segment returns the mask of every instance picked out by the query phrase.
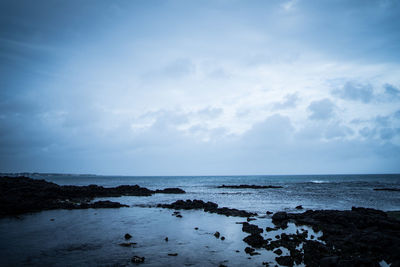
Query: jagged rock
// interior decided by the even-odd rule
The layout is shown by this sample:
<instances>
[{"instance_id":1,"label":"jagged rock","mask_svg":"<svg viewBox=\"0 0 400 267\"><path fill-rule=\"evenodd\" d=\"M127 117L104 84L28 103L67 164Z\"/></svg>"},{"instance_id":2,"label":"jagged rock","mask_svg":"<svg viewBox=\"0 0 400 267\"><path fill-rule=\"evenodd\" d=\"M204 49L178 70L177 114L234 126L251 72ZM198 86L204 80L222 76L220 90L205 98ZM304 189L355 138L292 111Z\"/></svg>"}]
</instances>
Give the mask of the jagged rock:
<instances>
[{"instance_id":1,"label":"jagged rock","mask_svg":"<svg viewBox=\"0 0 400 267\"><path fill-rule=\"evenodd\" d=\"M127 240L132 238L132 236L128 233L127 232L124 236L125 239Z\"/></svg>"},{"instance_id":2,"label":"jagged rock","mask_svg":"<svg viewBox=\"0 0 400 267\"><path fill-rule=\"evenodd\" d=\"M143 263L145 261L145 257L135 256L133 258L132 256L131 262L136 263Z\"/></svg>"},{"instance_id":3,"label":"jagged rock","mask_svg":"<svg viewBox=\"0 0 400 267\"><path fill-rule=\"evenodd\" d=\"M220 237L220 233L218 231L214 233L214 235L217 239L218 238Z\"/></svg>"},{"instance_id":4,"label":"jagged rock","mask_svg":"<svg viewBox=\"0 0 400 267\"><path fill-rule=\"evenodd\" d=\"M289 256L279 256L281 257L276 257L275 259L277 263L283 266L293 266L294 264L294 260Z\"/></svg>"},{"instance_id":5,"label":"jagged rock","mask_svg":"<svg viewBox=\"0 0 400 267\"><path fill-rule=\"evenodd\" d=\"M265 241L261 235L259 234L253 234L244 238L243 241L244 241L251 246L257 248L262 247L264 245Z\"/></svg>"},{"instance_id":6,"label":"jagged rock","mask_svg":"<svg viewBox=\"0 0 400 267\"><path fill-rule=\"evenodd\" d=\"M252 234L259 234L263 232L263 229L258 227L257 225L250 224L246 222L244 223L243 223L242 227L242 231L245 232Z\"/></svg>"},{"instance_id":7,"label":"jagged rock","mask_svg":"<svg viewBox=\"0 0 400 267\"><path fill-rule=\"evenodd\" d=\"M158 204L157 207L164 208L174 209L179 210L183 209L186 210L190 210L195 209L204 210L205 212L221 214L222 215L240 217L249 217L257 215L258 214L248 212L243 210L233 209L224 207L220 208L218 208L218 204L211 202L205 202L201 200L195 200L197 199L193 200L178 200L170 204Z\"/></svg>"}]
</instances>

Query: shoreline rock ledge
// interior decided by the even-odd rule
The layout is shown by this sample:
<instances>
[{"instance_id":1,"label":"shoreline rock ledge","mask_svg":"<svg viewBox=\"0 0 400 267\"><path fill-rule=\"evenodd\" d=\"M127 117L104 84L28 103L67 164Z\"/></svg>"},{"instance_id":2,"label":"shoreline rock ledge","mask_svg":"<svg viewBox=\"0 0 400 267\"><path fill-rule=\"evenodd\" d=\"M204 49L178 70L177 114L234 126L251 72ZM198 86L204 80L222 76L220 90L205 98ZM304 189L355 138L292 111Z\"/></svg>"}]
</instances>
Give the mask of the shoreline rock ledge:
<instances>
[{"instance_id":1,"label":"shoreline rock ledge","mask_svg":"<svg viewBox=\"0 0 400 267\"><path fill-rule=\"evenodd\" d=\"M203 210L204 212L215 213L227 216L242 217L250 217L258 215L255 213L248 212L244 210L233 209L225 207L219 208L217 203L210 202L206 202L199 200L193 199L195 200L178 200L170 204L158 204L157 207L161 208L165 208L179 210Z\"/></svg>"},{"instance_id":2,"label":"shoreline rock ledge","mask_svg":"<svg viewBox=\"0 0 400 267\"><path fill-rule=\"evenodd\" d=\"M9 177L5 176L0 178L0 216L11 216L31 212L35 212L44 210L61 209L77 209L100 208L112 208L129 207L118 202L106 201L91 202L94 198L105 197L136 196L150 196L157 193L172 194L183 194L186 192L179 188L168 188L160 190L152 190L136 185L125 185L109 188L96 185L80 186L75 186L67 185L61 186L57 184L43 180L28 178L30 177Z\"/></svg>"}]
</instances>

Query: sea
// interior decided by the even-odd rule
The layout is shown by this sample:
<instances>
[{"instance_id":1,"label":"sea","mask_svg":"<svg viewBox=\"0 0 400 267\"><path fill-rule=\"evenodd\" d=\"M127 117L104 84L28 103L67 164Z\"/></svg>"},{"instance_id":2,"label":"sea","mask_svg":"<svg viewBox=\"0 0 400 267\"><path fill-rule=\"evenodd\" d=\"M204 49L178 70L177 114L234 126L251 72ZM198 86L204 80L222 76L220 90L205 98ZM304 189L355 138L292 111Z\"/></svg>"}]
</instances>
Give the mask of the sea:
<instances>
[{"instance_id":1,"label":"sea","mask_svg":"<svg viewBox=\"0 0 400 267\"><path fill-rule=\"evenodd\" d=\"M373 189L382 188L393 188L400 189L400 174L338 175L279 175L223 176L115 176L56 174L31 174L31 178L42 179L61 185L87 185L94 184L106 187L114 187L120 185L139 185L153 190L171 187L178 187L186 191L186 194L157 194L147 197L126 196L114 198L102 198L129 205L129 208L111 209L61 210L44 211L11 218L0 218L0 266L137 266L130 261L133 256L146 257L143 266L230 266L262 266L264 261L274 265L275 254L265 250L259 251L260 255L250 257L244 251L246 244L241 240L248 234L242 233L240 223L244 218L230 217L193 210L181 212L183 218L171 216L174 211L155 207L159 203L171 203L179 199L196 199L215 202L221 207L234 208L254 212L259 215L253 223L265 228L267 226L273 227L270 216L265 215L267 211L302 212L296 209L299 204L306 210L330 209L347 210L353 207L364 207L390 211L400 210L400 191L378 191ZM242 185L240 184L282 186L282 188L256 189L247 189L217 188L222 185ZM123 237L127 232L133 236L131 242L138 243L130 247L121 247L120 243L126 242ZM222 241L213 236L217 230L226 238ZM265 238L274 237L281 229L274 232L264 233ZM286 232L300 230L294 225L290 225ZM324 234L308 229L310 235L320 236ZM176 252L177 256L169 256Z\"/></svg>"}]
</instances>

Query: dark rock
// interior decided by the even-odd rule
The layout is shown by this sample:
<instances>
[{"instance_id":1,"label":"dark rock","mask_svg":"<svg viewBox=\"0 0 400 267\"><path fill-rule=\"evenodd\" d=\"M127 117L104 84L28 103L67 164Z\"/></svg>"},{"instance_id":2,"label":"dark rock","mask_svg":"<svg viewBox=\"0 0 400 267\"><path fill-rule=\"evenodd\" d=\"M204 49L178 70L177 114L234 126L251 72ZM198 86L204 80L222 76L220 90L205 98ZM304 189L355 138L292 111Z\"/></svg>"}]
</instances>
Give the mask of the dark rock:
<instances>
[{"instance_id":1,"label":"dark rock","mask_svg":"<svg viewBox=\"0 0 400 267\"><path fill-rule=\"evenodd\" d=\"M375 191L395 191L400 192L400 188L374 188Z\"/></svg>"},{"instance_id":2,"label":"dark rock","mask_svg":"<svg viewBox=\"0 0 400 267\"><path fill-rule=\"evenodd\" d=\"M285 212L279 212L275 213L272 217L273 221L277 221L278 222L288 219L288 214Z\"/></svg>"},{"instance_id":3,"label":"dark rock","mask_svg":"<svg viewBox=\"0 0 400 267\"><path fill-rule=\"evenodd\" d=\"M246 220L247 220L247 222L253 221L257 219L255 218L248 217Z\"/></svg>"},{"instance_id":4,"label":"dark rock","mask_svg":"<svg viewBox=\"0 0 400 267\"><path fill-rule=\"evenodd\" d=\"M132 236L128 233L127 232L124 236L125 239L127 240L132 238Z\"/></svg>"},{"instance_id":5,"label":"dark rock","mask_svg":"<svg viewBox=\"0 0 400 267\"><path fill-rule=\"evenodd\" d=\"M175 216L178 218L182 218L183 216L179 214Z\"/></svg>"},{"instance_id":6,"label":"dark rock","mask_svg":"<svg viewBox=\"0 0 400 267\"><path fill-rule=\"evenodd\" d=\"M197 230L200 228L196 227L193 229Z\"/></svg>"},{"instance_id":7,"label":"dark rock","mask_svg":"<svg viewBox=\"0 0 400 267\"><path fill-rule=\"evenodd\" d=\"M265 241L261 235L259 234L253 234L244 238L243 241L244 241L251 246L257 248L262 247L264 245Z\"/></svg>"},{"instance_id":8,"label":"dark rock","mask_svg":"<svg viewBox=\"0 0 400 267\"><path fill-rule=\"evenodd\" d=\"M299 210L303 209L302 205L297 205L299 206L294 207Z\"/></svg>"},{"instance_id":9,"label":"dark rock","mask_svg":"<svg viewBox=\"0 0 400 267\"><path fill-rule=\"evenodd\" d=\"M275 259L277 263L283 266L293 266L294 264L294 260L289 256L279 256L281 257L276 257Z\"/></svg>"},{"instance_id":10,"label":"dark rock","mask_svg":"<svg viewBox=\"0 0 400 267\"><path fill-rule=\"evenodd\" d=\"M145 261L145 257L135 256L133 258L132 256L131 262L136 263L143 263Z\"/></svg>"},{"instance_id":11,"label":"dark rock","mask_svg":"<svg viewBox=\"0 0 400 267\"><path fill-rule=\"evenodd\" d=\"M164 240L167 242L168 242L168 238L167 236Z\"/></svg>"},{"instance_id":12,"label":"dark rock","mask_svg":"<svg viewBox=\"0 0 400 267\"><path fill-rule=\"evenodd\" d=\"M95 198L104 197L137 196L150 196L157 192L135 185L123 185L111 188L107 188L95 185L81 186L61 186L54 183L43 180L33 179L26 177L0 177L0 216L8 216L37 211L59 209L77 209L100 208L112 208L129 207L116 202L106 201L98 201L93 203L89 202ZM174 190L169 189L166 191L172 193Z\"/></svg>"},{"instance_id":13,"label":"dark rock","mask_svg":"<svg viewBox=\"0 0 400 267\"><path fill-rule=\"evenodd\" d=\"M303 246L304 250L304 263L308 266L331 265L330 260L337 259L331 257L339 257L336 265L351 266L376 266L382 258L389 264L400 259L400 254L394 248L400 247L400 221L390 217L385 212L378 210L366 208L358 208L354 207L350 210L343 211L331 210L322 210L316 211L308 210L302 213L287 214L276 218L273 222L279 226L284 221L291 221L298 225L307 225L311 227L316 231L322 231L324 235L320 238L325 244L312 240L301 241L307 235L306 231L293 237L282 235L282 240L289 245L294 242L304 242ZM289 249L292 257L292 253L295 257L297 252ZM298 258L294 258L297 264ZM311 240L316 237L310 236ZM358 255L356 259L354 255Z\"/></svg>"},{"instance_id":14,"label":"dark rock","mask_svg":"<svg viewBox=\"0 0 400 267\"><path fill-rule=\"evenodd\" d=\"M220 233L218 231L214 233L214 235L217 239L218 238L220 237Z\"/></svg>"},{"instance_id":15,"label":"dark rock","mask_svg":"<svg viewBox=\"0 0 400 267\"><path fill-rule=\"evenodd\" d=\"M155 193L172 194L183 194L187 193L183 190L179 188L166 188L161 190L159 189L158 189L154 191Z\"/></svg>"},{"instance_id":16,"label":"dark rock","mask_svg":"<svg viewBox=\"0 0 400 267\"><path fill-rule=\"evenodd\" d=\"M221 240L225 240L225 237L223 236L222 235Z\"/></svg>"},{"instance_id":17,"label":"dark rock","mask_svg":"<svg viewBox=\"0 0 400 267\"><path fill-rule=\"evenodd\" d=\"M255 251L255 249L250 247L246 247L244 251L245 251L245 253L249 254Z\"/></svg>"},{"instance_id":18,"label":"dark rock","mask_svg":"<svg viewBox=\"0 0 400 267\"><path fill-rule=\"evenodd\" d=\"M263 229L258 227L257 225L250 224L246 222L247 223L243 223L242 227L242 231L245 232L252 234L259 234L263 232Z\"/></svg>"},{"instance_id":19,"label":"dark rock","mask_svg":"<svg viewBox=\"0 0 400 267\"><path fill-rule=\"evenodd\" d=\"M243 210L234 209L226 208L227 207L218 208L218 204L211 202L205 202L201 200L195 200L197 199L193 200L178 200L170 204L158 204L157 207L164 208L174 209L179 210L183 209L186 210L190 210L195 209L204 210L205 212L221 214L221 215L241 217L249 217L257 215L258 214L248 212Z\"/></svg>"},{"instance_id":20,"label":"dark rock","mask_svg":"<svg viewBox=\"0 0 400 267\"><path fill-rule=\"evenodd\" d=\"M273 252L279 256L283 254L281 253L283 253L281 249L277 249L273 251Z\"/></svg>"},{"instance_id":21,"label":"dark rock","mask_svg":"<svg viewBox=\"0 0 400 267\"><path fill-rule=\"evenodd\" d=\"M178 253L168 253L168 256L178 256Z\"/></svg>"},{"instance_id":22,"label":"dark rock","mask_svg":"<svg viewBox=\"0 0 400 267\"><path fill-rule=\"evenodd\" d=\"M266 210L266 214L269 215L273 214L273 212L267 211Z\"/></svg>"},{"instance_id":23,"label":"dark rock","mask_svg":"<svg viewBox=\"0 0 400 267\"><path fill-rule=\"evenodd\" d=\"M226 185L218 186L218 188L225 188L242 189L271 189L284 188L281 186L273 186L269 185L265 186L259 185L247 185L244 184L240 185Z\"/></svg>"},{"instance_id":24,"label":"dark rock","mask_svg":"<svg viewBox=\"0 0 400 267\"><path fill-rule=\"evenodd\" d=\"M119 246L126 247L132 247L130 246L135 245L138 243L131 242L127 242L125 243L120 243Z\"/></svg>"},{"instance_id":25,"label":"dark rock","mask_svg":"<svg viewBox=\"0 0 400 267\"><path fill-rule=\"evenodd\" d=\"M234 252L238 253L241 251L237 250Z\"/></svg>"},{"instance_id":26,"label":"dark rock","mask_svg":"<svg viewBox=\"0 0 400 267\"><path fill-rule=\"evenodd\" d=\"M268 232L272 231L276 231L278 229L276 228L266 227L266 231Z\"/></svg>"},{"instance_id":27,"label":"dark rock","mask_svg":"<svg viewBox=\"0 0 400 267\"><path fill-rule=\"evenodd\" d=\"M325 257L320 260L320 266L323 267L333 267L337 266L338 260L339 262L339 257L337 256L332 256L330 257Z\"/></svg>"}]
</instances>

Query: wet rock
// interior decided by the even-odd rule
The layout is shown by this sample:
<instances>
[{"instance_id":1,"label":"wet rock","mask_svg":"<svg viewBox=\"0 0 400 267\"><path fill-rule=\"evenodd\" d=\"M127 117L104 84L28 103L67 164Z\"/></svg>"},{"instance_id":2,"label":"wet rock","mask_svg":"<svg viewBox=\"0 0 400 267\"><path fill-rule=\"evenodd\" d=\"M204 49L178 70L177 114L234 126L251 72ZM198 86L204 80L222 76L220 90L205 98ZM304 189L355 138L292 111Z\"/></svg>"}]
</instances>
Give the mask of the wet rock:
<instances>
[{"instance_id":1,"label":"wet rock","mask_svg":"<svg viewBox=\"0 0 400 267\"><path fill-rule=\"evenodd\" d=\"M244 251L245 251L245 253L249 254L255 251L255 249L250 247L246 247Z\"/></svg>"},{"instance_id":2,"label":"wet rock","mask_svg":"<svg viewBox=\"0 0 400 267\"><path fill-rule=\"evenodd\" d=\"M170 204L158 204L157 207L164 208L174 209L179 210L183 209L186 210L191 210L196 209L211 213L215 213L228 216L247 217L255 216L258 214L248 212L243 210L233 209L225 207L218 208L218 204L211 202L205 202L201 200L195 200L178 200Z\"/></svg>"},{"instance_id":3,"label":"wet rock","mask_svg":"<svg viewBox=\"0 0 400 267\"><path fill-rule=\"evenodd\" d=\"M225 237L223 236L222 235L221 240L225 240Z\"/></svg>"},{"instance_id":4,"label":"wet rock","mask_svg":"<svg viewBox=\"0 0 400 267\"><path fill-rule=\"evenodd\" d=\"M263 232L263 229L258 227L257 225L250 224L246 222L247 223L243 223L242 227L242 231L245 232L252 234L259 234Z\"/></svg>"},{"instance_id":5,"label":"wet rock","mask_svg":"<svg viewBox=\"0 0 400 267\"><path fill-rule=\"evenodd\" d=\"M287 228L288 219L288 214L285 212L276 212L272 217L272 222L277 226L280 228L284 229Z\"/></svg>"},{"instance_id":6,"label":"wet rock","mask_svg":"<svg viewBox=\"0 0 400 267\"><path fill-rule=\"evenodd\" d=\"M270 211L266 211L266 214L269 215L273 214L274 213Z\"/></svg>"},{"instance_id":7,"label":"wet rock","mask_svg":"<svg viewBox=\"0 0 400 267\"><path fill-rule=\"evenodd\" d=\"M62 209L77 209L100 208L112 208L129 207L117 202L105 201L89 202L95 198L104 197L137 196L150 196L156 192L137 185L123 185L111 188L107 188L95 185L81 186L61 186L54 183L43 180L33 179L26 177L0 177L0 216L7 216L20 214L28 212L33 212L45 210ZM172 189L166 191L172 193Z\"/></svg>"},{"instance_id":8,"label":"wet rock","mask_svg":"<svg viewBox=\"0 0 400 267\"><path fill-rule=\"evenodd\" d=\"M281 257L276 257L275 259L277 263L283 266L293 266L294 264L294 260L289 256L279 256Z\"/></svg>"},{"instance_id":9,"label":"wet rock","mask_svg":"<svg viewBox=\"0 0 400 267\"><path fill-rule=\"evenodd\" d=\"M328 260L336 259L330 257L338 257L337 265L347 265L352 266L360 264L367 266L373 266L379 263L381 259L385 259L386 263L391 263L400 260L400 254L393 249L400 247L400 221L389 217L385 212L378 210L366 208L358 208L354 207L350 210L343 211L331 210L323 210L315 211L309 210L302 213L288 214L279 218L273 222L281 225L281 220L294 222L297 225L307 225L311 227L316 231L322 231L324 235L320 238L325 244L312 240L306 240L303 246L304 250L304 261L307 266L318 266L323 259L326 258L323 262L329 264ZM360 258L355 259L354 254ZM309 238L315 239L314 235ZM361 263L360 259L366 260Z\"/></svg>"},{"instance_id":10,"label":"wet rock","mask_svg":"<svg viewBox=\"0 0 400 267\"><path fill-rule=\"evenodd\" d=\"M172 194L183 194L187 193L183 190L179 188L166 188L161 190L159 189L158 189L154 191L155 193Z\"/></svg>"},{"instance_id":11,"label":"wet rock","mask_svg":"<svg viewBox=\"0 0 400 267\"><path fill-rule=\"evenodd\" d=\"M197 230L200 228L196 227L193 229Z\"/></svg>"},{"instance_id":12,"label":"wet rock","mask_svg":"<svg viewBox=\"0 0 400 267\"><path fill-rule=\"evenodd\" d=\"M238 253L241 251L237 250L234 252Z\"/></svg>"},{"instance_id":13,"label":"wet rock","mask_svg":"<svg viewBox=\"0 0 400 267\"><path fill-rule=\"evenodd\" d=\"M276 212L272 217L273 221L279 222L284 220L288 219L288 214L285 212Z\"/></svg>"},{"instance_id":14,"label":"wet rock","mask_svg":"<svg viewBox=\"0 0 400 267\"><path fill-rule=\"evenodd\" d=\"M165 239L165 242L168 242L168 237L165 237L164 241Z\"/></svg>"},{"instance_id":15,"label":"wet rock","mask_svg":"<svg viewBox=\"0 0 400 267\"><path fill-rule=\"evenodd\" d=\"M273 251L273 252L279 256L283 254L281 253L283 253L281 249L277 249Z\"/></svg>"},{"instance_id":16,"label":"wet rock","mask_svg":"<svg viewBox=\"0 0 400 267\"><path fill-rule=\"evenodd\" d=\"M127 232L124 236L125 239L127 240L132 238L132 236L128 233Z\"/></svg>"},{"instance_id":17,"label":"wet rock","mask_svg":"<svg viewBox=\"0 0 400 267\"><path fill-rule=\"evenodd\" d=\"M275 231L279 228L276 228L266 227L266 231L268 232Z\"/></svg>"},{"instance_id":18,"label":"wet rock","mask_svg":"<svg viewBox=\"0 0 400 267\"><path fill-rule=\"evenodd\" d=\"M214 235L217 239L218 238L220 237L220 233L218 231L214 233Z\"/></svg>"},{"instance_id":19,"label":"wet rock","mask_svg":"<svg viewBox=\"0 0 400 267\"><path fill-rule=\"evenodd\" d=\"M145 261L145 257L135 256L133 258L132 256L131 262L138 264L139 263L143 263Z\"/></svg>"},{"instance_id":20,"label":"wet rock","mask_svg":"<svg viewBox=\"0 0 400 267\"><path fill-rule=\"evenodd\" d=\"M246 220L247 220L247 222L253 221L257 219L255 218L248 217Z\"/></svg>"},{"instance_id":21,"label":"wet rock","mask_svg":"<svg viewBox=\"0 0 400 267\"><path fill-rule=\"evenodd\" d=\"M333 267L337 266L338 260L339 262L339 257L337 256L332 256L330 257L325 257L320 260L320 266L323 267Z\"/></svg>"},{"instance_id":22,"label":"wet rock","mask_svg":"<svg viewBox=\"0 0 400 267\"><path fill-rule=\"evenodd\" d=\"M181 218L184 217L180 214L176 215L177 218Z\"/></svg>"},{"instance_id":23,"label":"wet rock","mask_svg":"<svg viewBox=\"0 0 400 267\"><path fill-rule=\"evenodd\" d=\"M299 206L294 207L299 210L303 209L302 205L297 205Z\"/></svg>"},{"instance_id":24,"label":"wet rock","mask_svg":"<svg viewBox=\"0 0 400 267\"><path fill-rule=\"evenodd\" d=\"M375 191L391 191L400 192L400 188L374 188Z\"/></svg>"},{"instance_id":25,"label":"wet rock","mask_svg":"<svg viewBox=\"0 0 400 267\"><path fill-rule=\"evenodd\" d=\"M244 238L243 241L250 245L251 246L257 248L262 247L264 245L265 241L261 235L259 234L253 234Z\"/></svg>"},{"instance_id":26,"label":"wet rock","mask_svg":"<svg viewBox=\"0 0 400 267\"><path fill-rule=\"evenodd\" d=\"M247 185L244 184L240 185L222 185L217 187L220 188L224 188L241 189L271 189L284 188L281 186L276 186L266 185L268 186L260 185Z\"/></svg>"},{"instance_id":27,"label":"wet rock","mask_svg":"<svg viewBox=\"0 0 400 267\"><path fill-rule=\"evenodd\" d=\"M124 243L120 243L119 246L126 247L130 247L137 244L138 243L131 242L128 242Z\"/></svg>"},{"instance_id":28,"label":"wet rock","mask_svg":"<svg viewBox=\"0 0 400 267\"><path fill-rule=\"evenodd\" d=\"M168 256L178 256L178 253L168 253Z\"/></svg>"}]
</instances>

